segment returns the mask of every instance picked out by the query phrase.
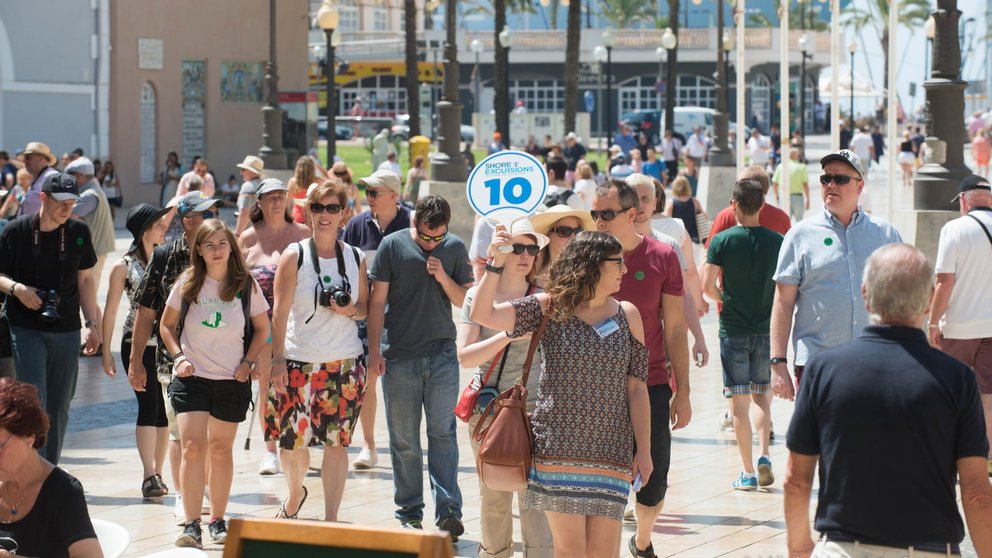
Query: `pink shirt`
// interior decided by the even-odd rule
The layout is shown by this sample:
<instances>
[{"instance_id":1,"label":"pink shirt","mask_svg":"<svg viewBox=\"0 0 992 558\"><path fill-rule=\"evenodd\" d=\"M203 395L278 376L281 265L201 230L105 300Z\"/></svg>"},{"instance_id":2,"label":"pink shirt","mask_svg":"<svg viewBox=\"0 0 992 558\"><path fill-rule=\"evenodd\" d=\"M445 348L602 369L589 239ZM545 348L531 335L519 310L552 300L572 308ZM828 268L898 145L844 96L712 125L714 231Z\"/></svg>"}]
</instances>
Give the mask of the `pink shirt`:
<instances>
[{"instance_id":1,"label":"pink shirt","mask_svg":"<svg viewBox=\"0 0 992 558\"><path fill-rule=\"evenodd\" d=\"M665 364L666 360L662 314L662 295L684 296L682 272L677 255L671 247L653 239L645 237L637 247L623 255L627 270L621 281L620 291L614 296L619 300L630 302L636 306L640 314L644 328L645 342L649 355L648 386L667 384L669 380Z\"/></svg>"},{"instance_id":2,"label":"pink shirt","mask_svg":"<svg viewBox=\"0 0 992 558\"><path fill-rule=\"evenodd\" d=\"M983 136L976 136L971 143L971 147L973 155L977 160L988 161L990 157L990 151L992 151L989 139Z\"/></svg>"},{"instance_id":3,"label":"pink shirt","mask_svg":"<svg viewBox=\"0 0 992 558\"><path fill-rule=\"evenodd\" d=\"M202 191L208 198L213 198L216 190L213 176L208 173L203 177L201 177L203 181L203 186L200 191ZM182 176L177 187L177 196L182 196L189 192L189 182L192 176L196 175L195 171L189 171Z\"/></svg>"}]
</instances>

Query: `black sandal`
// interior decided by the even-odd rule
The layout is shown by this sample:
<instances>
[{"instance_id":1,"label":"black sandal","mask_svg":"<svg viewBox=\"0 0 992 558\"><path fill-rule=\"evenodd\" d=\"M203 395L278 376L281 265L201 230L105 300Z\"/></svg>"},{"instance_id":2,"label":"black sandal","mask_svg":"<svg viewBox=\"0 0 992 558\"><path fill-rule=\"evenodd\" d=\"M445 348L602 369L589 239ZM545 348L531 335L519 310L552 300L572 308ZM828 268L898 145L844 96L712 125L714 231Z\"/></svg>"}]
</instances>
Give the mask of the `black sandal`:
<instances>
[{"instance_id":1,"label":"black sandal","mask_svg":"<svg viewBox=\"0 0 992 558\"><path fill-rule=\"evenodd\" d=\"M657 558L657 556L653 549L653 545L651 543L643 550L639 550L636 545L636 534L631 537L628 546L628 548L634 558L642 557L645 558Z\"/></svg>"},{"instance_id":2,"label":"black sandal","mask_svg":"<svg viewBox=\"0 0 992 558\"><path fill-rule=\"evenodd\" d=\"M305 486L303 486L304 495L295 513L291 515L287 513L285 500L281 505L279 511L276 516L277 519L288 519L292 520L297 519L301 509L308 497L308 492Z\"/></svg>"},{"instance_id":3,"label":"black sandal","mask_svg":"<svg viewBox=\"0 0 992 558\"><path fill-rule=\"evenodd\" d=\"M153 474L144 480L141 487L143 496L145 498L159 498L164 496L167 492L162 485L161 485L157 475Z\"/></svg>"}]
</instances>

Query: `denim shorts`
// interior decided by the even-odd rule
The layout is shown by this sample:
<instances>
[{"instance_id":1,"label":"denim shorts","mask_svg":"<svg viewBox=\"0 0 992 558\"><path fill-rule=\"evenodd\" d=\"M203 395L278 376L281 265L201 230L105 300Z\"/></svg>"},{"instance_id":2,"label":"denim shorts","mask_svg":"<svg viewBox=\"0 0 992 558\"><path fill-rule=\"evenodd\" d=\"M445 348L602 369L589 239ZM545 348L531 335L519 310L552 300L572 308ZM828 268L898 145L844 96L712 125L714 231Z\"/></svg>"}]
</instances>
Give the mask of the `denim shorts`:
<instances>
[{"instance_id":1,"label":"denim shorts","mask_svg":"<svg viewBox=\"0 0 992 558\"><path fill-rule=\"evenodd\" d=\"M721 361L723 370L724 386L732 395L745 395L755 393L765 393L769 390L770 378L770 354L769 335L742 335L744 336L721 337L720 341Z\"/></svg>"}]
</instances>

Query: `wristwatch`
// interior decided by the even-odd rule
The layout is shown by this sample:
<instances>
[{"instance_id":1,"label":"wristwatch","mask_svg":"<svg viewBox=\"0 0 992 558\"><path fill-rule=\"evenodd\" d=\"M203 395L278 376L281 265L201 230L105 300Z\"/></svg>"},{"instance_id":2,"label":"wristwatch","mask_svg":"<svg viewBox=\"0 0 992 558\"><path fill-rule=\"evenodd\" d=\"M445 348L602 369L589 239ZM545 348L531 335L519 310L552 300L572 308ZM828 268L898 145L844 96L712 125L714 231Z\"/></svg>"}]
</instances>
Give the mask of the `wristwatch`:
<instances>
[{"instance_id":1,"label":"wristwatch","mask_svg":"<svg viewBox=\"0 0 992 558\"><path fill-rule=\"evenodd\" d=\"M485 270L491 272L498 274L502 273L505 267L506 266L495 267L497 266L492 265L492 260L487 261L485 266Z\"/></svg>"},{"instance_id":2,"label":"wristwatch","mask_svg":"<svg viewBox=\"0 0 992 558\"><path fill-rule=\"evenodd\" d=\"M782 364L787 364L788 361L786 357L774 357L770 359L770 363L771 365Z\"/></svg>"},{"instance_id":3,"label":"wristwatch","mask_svg":"<svg viewBox=\"0 0 992 558\"><path fill-rule=\"evenodd\" d=\"M252 360L245 358L240 362L247 365L249 369L249 370L254 371L257 365L257 361Z\"/></svg>"}]
</instances>

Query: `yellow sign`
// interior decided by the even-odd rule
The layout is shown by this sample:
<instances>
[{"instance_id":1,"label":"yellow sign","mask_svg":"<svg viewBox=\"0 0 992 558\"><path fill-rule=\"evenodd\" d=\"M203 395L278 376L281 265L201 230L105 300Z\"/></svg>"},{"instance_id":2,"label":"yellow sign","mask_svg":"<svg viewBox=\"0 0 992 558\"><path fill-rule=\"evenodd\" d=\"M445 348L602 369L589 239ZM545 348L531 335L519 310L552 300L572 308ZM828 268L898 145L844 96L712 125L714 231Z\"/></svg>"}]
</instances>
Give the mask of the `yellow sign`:
<instances>
[{"instance_id":1,"label":"yellow sign","mask_svg":"<svg viewBox=\"0 0 992 558\"><path fill-rule=\"evenodd\" d=\"M341 86L369 77L380 75L388 75L405 77L406 71L406 66L404 62L386 61L363 61L350 63L346 66L339 64L335 78L336 85ZM440 64L436 67L430 62L418 62L418 83L440 83L443 77L443 68ZM326 81L319 68L316 64L311 64L309 74L310 87L315 87L325 85Z\"/></svg>"}]
</instances>

